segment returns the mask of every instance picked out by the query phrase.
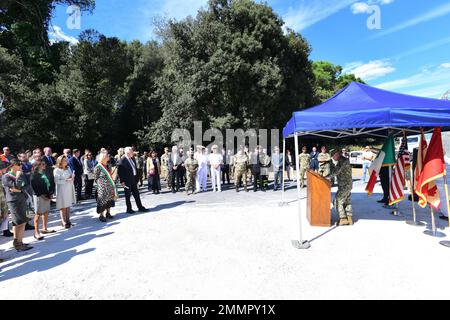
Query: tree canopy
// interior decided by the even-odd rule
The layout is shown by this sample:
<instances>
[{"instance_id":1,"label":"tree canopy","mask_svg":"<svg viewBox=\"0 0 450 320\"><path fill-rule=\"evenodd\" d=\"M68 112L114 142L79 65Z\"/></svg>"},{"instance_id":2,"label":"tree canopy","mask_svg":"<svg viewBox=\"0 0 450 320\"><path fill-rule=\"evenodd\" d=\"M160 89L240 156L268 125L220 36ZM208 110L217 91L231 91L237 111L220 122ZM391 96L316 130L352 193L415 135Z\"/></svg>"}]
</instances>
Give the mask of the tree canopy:
<instances>
[{"instance_id":1,"label":"tree canopy","mask_svg":"<svg viewBox=\"0 0 450 320\"><path fill-rule=\"evenodd\" d=\"M87 13L95 8L95 0L23 1L4 0L0 5L0 97L4 98L5 112L0 115L0 143L9 144L17 149L48 145L58 149L68 146L80 148L116 147L137 144L144 147L159 148L170 142L172 130L176 128L193 129L193 121L202 121L205 128L211 126L224 130L228 128L281 128L295 110L310 107L328 98L352 81L362 81L351 75L342 75L342 68L325 61L310 62L311 46L301 34L283 28L284 22L268 5L248 0L210 0L207 7L199 11L196 17L189 17L180 21L168 20L159 26L160 42L152 41L145 44L138 41L126 42L114 37L107 37L94 30L86 30L80 35L78 44L74 45L65 42L51 43L48 36L48 29L52 13L57 4L77 4Z\"/></svg>"}]
</instances>

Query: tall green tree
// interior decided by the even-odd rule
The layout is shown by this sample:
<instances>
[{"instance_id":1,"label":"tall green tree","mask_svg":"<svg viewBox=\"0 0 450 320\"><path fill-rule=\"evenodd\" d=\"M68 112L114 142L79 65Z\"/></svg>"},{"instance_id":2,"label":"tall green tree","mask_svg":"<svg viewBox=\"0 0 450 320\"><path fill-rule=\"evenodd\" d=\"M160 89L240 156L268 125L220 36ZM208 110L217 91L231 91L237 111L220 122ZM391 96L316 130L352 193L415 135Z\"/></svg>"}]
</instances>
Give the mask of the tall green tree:
<instances>
[{"instance_id":1,"label":"tall green tree","mask_svg":"<svg viewBox=\"0 0 450 320\"><path fill-rule=\"evenodd\" d=\"M207 9L199 11L196 18L190 18L180 21L169 21L163 31L163 49L166 63L158 83L158 89L154 97L158 102L162 115L159 121L147 129L145 139L163 143L170 142L170 135L174 128L192 129L194 120L203 121L205 127L212 123L243 128L280 128L289 118L294 110L311 105L313 101L312 89L313 77L312 65L308 59L310 51L309 45L301 35L292 31L285 34L283 30L283 21L269 6L249 0L211 0Z\"/></svg>"},{"instance_id":2,"label":"tall green tree","mask_svg":"<svg viewBox=\"0 0 450 320\"><path fill-rule=\"evenodd\" d=\"M58 4L71 5L78 5L82 11L92 11L95 7L95 0L1 0L0 5L0 45L12 51L21 57L24 65L30 69L37 81L44 82L52 82L54 72L58 70L59 55L58 46L53 47L50 43L48 33L52 13Z\"/></svg>"},{"instance_id":3,"label":"tall green tree","mask_svg":"<svg viewBox=\"0 0 450 320\"><path fill-rule=\"evenodd\" d=\"M352 82L356 82L365 83L362 79L358 78L353 74L342 74L343 68L340 66L327 61L313 61L313 67L315 78L314 86L315 90L315 94L317 99L317 104L325 101L332 97L332 96Z\"/></svg>"}]
</instances>

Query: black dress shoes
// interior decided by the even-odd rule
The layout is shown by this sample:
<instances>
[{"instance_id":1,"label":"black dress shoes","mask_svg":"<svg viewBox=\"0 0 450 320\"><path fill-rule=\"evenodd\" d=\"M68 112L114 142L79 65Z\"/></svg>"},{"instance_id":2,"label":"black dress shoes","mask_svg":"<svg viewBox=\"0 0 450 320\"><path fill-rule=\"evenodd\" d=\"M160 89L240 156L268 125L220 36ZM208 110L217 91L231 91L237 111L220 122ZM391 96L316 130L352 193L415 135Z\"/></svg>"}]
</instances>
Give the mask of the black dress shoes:
<instances>
[{"instance_id":1,"label":"black dress shoes","mask_svg":"<svg viewBox=\"0 0 450 320\"><path fill-rule=\"evenodd\" d=\"M150 211L151 210L144 208L146 207L143 207L139 209L139 212L145 213Z\"/></svg>"},{"instance_id":2,"label":"black dress shoes","mask_svg":"<svg viewBox=\"0 0 450 320\"><path fill-rule=\"evenodd\" d=\"M388 202L384 199L380 199L382 200L379 200L376 202L380 203L384 203Z\"/></svg>"},{"instance_id":3,"label":"black dress shoes","mask_svg":"<svg viewBox=\"0 0 450 320\"><path fill-rule=\"evenodd\" d=\"M130 209L129 211L128 209L126 213L130 214L134 214L136 212L134 210Z\"/></svg>"},{"instance_id":4,"label":"black dress shoes","mask_svg":"<svg viewBox=\"0 0 450 320\"><path fill-rule=\"evenodd\" d=\"M29 231L30 230L34 230L34 226L31 226L31 225L27 223L25 227L25 230Z\"/></svg>"},{"instance_id":5,"label":"black dress shoes","mask_svg":"<svg viewBox=\"0 0 450 320\"><path fill-rule=\"evenodd\" d=\"M6 237L13 237L13 233L9 230L5 230L4 232L3 230L3 236Z\"/></svg>"}]
</instances>

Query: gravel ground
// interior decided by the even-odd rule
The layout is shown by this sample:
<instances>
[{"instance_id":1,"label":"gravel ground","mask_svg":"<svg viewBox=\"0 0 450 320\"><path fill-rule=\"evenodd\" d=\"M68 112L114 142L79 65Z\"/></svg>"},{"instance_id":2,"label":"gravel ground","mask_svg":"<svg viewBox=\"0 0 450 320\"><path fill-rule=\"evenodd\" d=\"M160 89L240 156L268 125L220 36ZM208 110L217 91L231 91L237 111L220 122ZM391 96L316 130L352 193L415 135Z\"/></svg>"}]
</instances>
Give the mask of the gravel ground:
<instances>
[{"instance_id":1,"label":"gravel ground","mask_svg":"<svg viewBox=\"0 0 450 320\"><path fill-rule=\"evenodd\" d=\"M76 207L73 220L77 225L71 230L61 230L54 211L51 226L59 231L39 244L32 240L32 232L28 231L26 240L34 245L34 250L19 254L12 250L10 240L0 236L1 256L8 259L0 266L0 299L281 299L447 299L450 280L445 274L450 261L450 250L439 245L439 240L422 234L430 225L430 213L426 210L419 210L419 216L428 226L419 228L405 224L405 218L395 217L376 203L380 196L376 194L370 199L364 192L364 187L358 180L354 188L353 203L357 223L352 227L326 228L310 227L303 212L304 236L312 241L310 250L297 250L290 243L298 237L298 217L295 185L286 192L287 206L279 207L281 194L277 192L237 193L233 190L189 196L178 194L165 193L158 196L143 192L142 199L151 212L144 214L126 215L123 199L114 210L115 219L105 225L97 220L94 203L86 202ZM411 203L405 202L399 206L410 219ZM439 227L443 229L448 226L441 220L437 219ZM306 201L302 198L301 204L305 210Z\"/></svg>"}]
</instances>

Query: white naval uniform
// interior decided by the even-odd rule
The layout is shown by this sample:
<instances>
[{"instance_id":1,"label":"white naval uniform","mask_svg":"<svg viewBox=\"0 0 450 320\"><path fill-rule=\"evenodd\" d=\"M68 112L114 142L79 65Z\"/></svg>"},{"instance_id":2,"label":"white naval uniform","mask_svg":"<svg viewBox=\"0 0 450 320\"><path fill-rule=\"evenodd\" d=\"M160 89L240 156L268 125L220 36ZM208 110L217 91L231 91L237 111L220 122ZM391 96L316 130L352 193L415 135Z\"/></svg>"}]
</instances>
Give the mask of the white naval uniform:
<instances>
[{"instance_id":1,"label":"white naval uniform","mask_svg":"<svg viewBox=\"0 0 450 320\"><path fill-rule=\"evenodd\" d=\"M209 161L211 168L211 178L213 190L213 192L216 192L216 187L219 192L221 192L221 165L223 161L223 156L220 154L215 154L213 153L209 155ZM218 169L213 168L217 165L218 165Z\"/></svg>"},{"instance_id":2,"label":"white naval uniform","mask_svg":"<svg viewBox=\"0 0 450 320\"><path fill-rule=\"evenodd\" d=\"M195 159L198 161L199 167L198 169L196 182L197 192L201 192L202 191L206 192L207 190L207 175L208 165L207 163L208 159L206 155L197 153L195 155Z\"/></svg>"}]
</instances>

